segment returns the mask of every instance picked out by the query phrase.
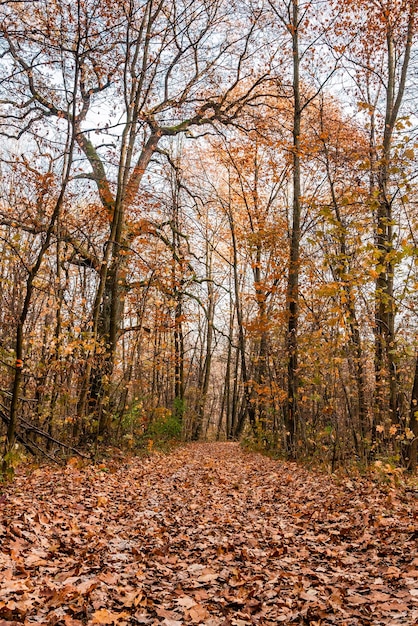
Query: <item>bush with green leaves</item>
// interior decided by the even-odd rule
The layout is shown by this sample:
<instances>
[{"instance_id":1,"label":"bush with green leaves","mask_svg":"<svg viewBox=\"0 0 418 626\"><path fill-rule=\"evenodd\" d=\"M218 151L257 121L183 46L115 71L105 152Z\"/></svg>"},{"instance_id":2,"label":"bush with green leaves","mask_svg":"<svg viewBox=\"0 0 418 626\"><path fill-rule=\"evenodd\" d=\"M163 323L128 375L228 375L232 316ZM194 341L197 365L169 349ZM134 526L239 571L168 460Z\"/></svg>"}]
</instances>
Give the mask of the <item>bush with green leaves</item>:
<instances>
[{"instance_id":1,"label":"bush with green leaves","mask_svg":"<svg viewBox=\"0 0 418 626\"><path fill-rule=\"evenodd\" d=\"M150 422L146 430L146 434L148 437L156 442L160 441L165 442L172 440L180 439L182 431L182 427L181 422L178 417L168 412L166 415L160 415Z\"/></svg>"}]
</instances>

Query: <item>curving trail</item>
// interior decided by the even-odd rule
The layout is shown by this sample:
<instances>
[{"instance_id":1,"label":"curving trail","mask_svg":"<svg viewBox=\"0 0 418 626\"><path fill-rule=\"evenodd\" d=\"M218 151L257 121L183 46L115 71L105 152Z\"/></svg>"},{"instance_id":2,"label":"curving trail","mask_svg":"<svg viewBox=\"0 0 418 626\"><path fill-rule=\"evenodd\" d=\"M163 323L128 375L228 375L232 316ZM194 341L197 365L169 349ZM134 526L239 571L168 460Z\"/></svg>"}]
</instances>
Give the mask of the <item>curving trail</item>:
<instances>
[{"instance_id":1,"label":"curving trail","mask_svg":"<svg viewBox=\"0 0 418 626\"><path fill-rule=\"evenodd\" d=\"M0 495L0 626L34 625L71 626L102 624L128 625L139 624L230 626L291 624L355 626L371 625L410 626L418 622L418 598L417 501L414 494L364 481L338 480L241 450L237 443L187 445L170 454L131 459L129 463L83 468L71 465L62 470L46 467L21 476Z\"/></svg>"}]
</instances>

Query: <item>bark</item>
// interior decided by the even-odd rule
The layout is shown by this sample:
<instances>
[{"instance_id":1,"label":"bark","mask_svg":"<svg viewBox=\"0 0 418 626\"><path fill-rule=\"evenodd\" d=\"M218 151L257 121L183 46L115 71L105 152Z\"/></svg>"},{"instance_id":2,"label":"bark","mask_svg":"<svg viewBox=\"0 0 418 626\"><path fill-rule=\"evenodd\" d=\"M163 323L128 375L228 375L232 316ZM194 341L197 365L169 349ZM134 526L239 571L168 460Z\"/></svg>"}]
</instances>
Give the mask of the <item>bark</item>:
<instances>
[{"instance_id":1,"label":"bark","mask_svg":"<svg viewBox=\"0 0 418 626\"><path fill-rule=\"evenodd\" d=\"M240 437L244 427L246 416L248 416L253 431L256 432L255 406L253 400L252 388L247 364L246 349L246 345L240 289L240 280L238 268L238 251L232 207L228 207L228 218L231 236L232 250L233 277L235 301L235 308L238 331L238 352L237 357L240 362L242 385L243 383L244 408L238 416L236 413L237 405L234 401L234 410L235 410L232 429L232 437L236 439Z\"/></svg>"},{"instance_id":2,"label":"bark","mask_svg":"<svg viewBox=\"0 0 418 626\"><path fill-rule=\"evenodd\" d=\"M208 298L207 321L205 358L204 362L202 382L200 393L199 403L195 426L193 434L193 440L197 441L201 437L209 388L211 369L213 345L213 329L215 310L214 289L212 279L212 260L207 245L207 264L208 268L207 277Z\"/></svg>"},{"instance_id":3,"label":"bark","mask_svg":"<svg viewBox=\"0 0 418 626\"><path fill-rule=\"evenodd\" d=\"M124 246L124 220L127 199L131 202L139 187L141 180L161 138L160 132L151 135L145 145L138 160L130 179L126 179L131 165L130 159L135 138L129 134L132 124L132 120L125 127L121 150L118 180L118 192L113 204L113 210L111 228L100 273L93 311L92 339L95 346L86 369L84 390L79 402L80 411L84 412L87 404L89 413L98 416L98 436L106 436L109 431L112 407L110 403L110 385L120 328L126 286L125 282L124 257L121 253ZM97 346L102 352L98 358L96 354Z\"/></svg>"},{"instance_id":4,"label":"bark","mask_svg":"<svg viewBox=\"0 0 418 626\"><path fill-rule=\"evenodd\" d=\"M258 325L260 329L256 361L256 368L254 377L257 386L256 407L257 418L262 431L266 430L268 402L266 395L266 388L268 381L268 353L269 337L267 329L267 296L265 288L262 283L261 272L261 246L257 246L256 260L254 272L254 280L256 295L258 306Z\"/></svg>"},{"instance_id":5,"label":"bark","mask_svg":"<svg viewBox=\"0 0 418 626\"><path fill-rule=\"evenodd\" d=\"M417 469L418 458L418 355L415 362L415 369L413 386L411 398L409 420L409 428L411 432L412 439L408 443L405 455L406 466L411 473Z\"/></svg>"},{"instance_id":6,"label":"bark","mask_svg":"<svg viewBox=\"0 0 418 626\"><path fill-rule=\"evenodd\" d=\"M377 420L381 420L384 415L386 393L383 386L388 375L388 408L391 421L395 424L400 422L396 360L395 315L396 311L394 299L394 280L395 264L393 238L393 218L392 205L393 199L390 189L390 170L392 163L392 150L393 136L404 94L415 26L415 3L411 3L409 16L407 33L399 81L396 86L397 66L397 56L393 28L389 19L386 36L387 50L387 69L388 75L386 89L385 123L380 160L377 176L378 192L378 201L376 225L376 240L378 276L376 280L375 347L376 403ZM387 376L384 374L386 367L388 372Z\"/></svg>"},{"instance_id":7,"label":"bark","mask_svg":"<svg viewBox=\"0 0 418 626\"><path fill-rule=\"evenodd\" d=\"M299 41L299 5L298 0L293 0L292 21L290 29L292 36L293 66L293 97L294 101L293 124L293 207L290 250L287 299L288 323L286 341L288 361L288 396L287 411L285 416L286 444L287 451L290 458L294 457L296 453L296 435L298 427L298 345L299 293L300 251L301 227L301 162L300 158L301 144L300 140L302 112L299 74L300 64Z\"/></svg>"}]
</instances>

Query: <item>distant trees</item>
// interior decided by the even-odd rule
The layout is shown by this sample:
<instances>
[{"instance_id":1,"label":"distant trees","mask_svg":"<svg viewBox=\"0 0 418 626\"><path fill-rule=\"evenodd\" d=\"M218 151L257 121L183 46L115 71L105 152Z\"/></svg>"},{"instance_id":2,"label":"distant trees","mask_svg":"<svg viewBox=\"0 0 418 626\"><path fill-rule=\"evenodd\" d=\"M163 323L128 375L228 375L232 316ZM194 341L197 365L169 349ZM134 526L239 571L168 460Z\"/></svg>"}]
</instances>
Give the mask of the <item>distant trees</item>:
<instances>
[{"instance_id":1,"label":"distant trees","mask_svg":"<svg viewBox=\"0 0 418 626\"><path fill-rule=\"evenodd\" d=\"M90 326L91 352L85 364L83 388L78 405L81 415L87 410L97 414L100 434L107 429L111 410L109 386L113 370L126 290L126 263L136 233L129 227L129 217L138 205L138 191L145 172L162 139L205 125L233 123L248 103L257 101L256 85L266 78L265 70L248 80L253 71L249 66L254 50L257 23L253 10L239 4L232 22L229 3L179 2L130 1L119 3L109 1L72 3L64 1L6 4L2 8L4 20L2 25L4 69L3 132L9 139L54 141L53 134L61 134L64 123L71 124L78 150L77 165L71 172L73 185L91 180L102 215L107 216L108 228L102 231L103 252L98 259L69 234L65 224L60 230L74 245L77 263L96 271ZM45 244L47 251L55 226L55 218Z\"/></svg>"},{"instance_id":2,"label":"distant trees","mask_svg":"<svg viewBox=\"0 0 418 626\"><path fill-rule=\"evenodd\" d=\"M268 3L191 0L40 1L1 4L0 131L2 135L0 225L2 304L0 330L1 417L6 427L5 467L17 436L34 452L46 442L48 447L112 440L135 442L153 423L182 429L185 438L217 437L238 438L247 432L265 446L281 447L288 456L326 456L332 466L355 454L365 462L380 454L390 454L412 467L416 466L416 391L414 381L416 331L414 286L416 281L414 117L408 118L416 30L415 1L361 2L351 0L341 7L334 3L275 0Z\"/></svg>"}]
</instances>

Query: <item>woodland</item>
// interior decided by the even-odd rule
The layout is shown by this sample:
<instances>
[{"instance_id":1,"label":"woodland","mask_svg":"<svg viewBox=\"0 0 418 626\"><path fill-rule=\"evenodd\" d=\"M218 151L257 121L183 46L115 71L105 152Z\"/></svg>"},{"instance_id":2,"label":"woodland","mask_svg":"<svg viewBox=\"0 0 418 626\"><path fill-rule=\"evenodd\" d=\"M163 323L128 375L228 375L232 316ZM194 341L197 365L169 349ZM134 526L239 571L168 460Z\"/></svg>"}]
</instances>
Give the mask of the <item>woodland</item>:
<instances>
[{"instance_id":1,"label":"woodland","mask_svg":"<svg viewBox=\"0 0 418 626\"><path fill-rule=\"evenodd\" d=\"M190 625L203 626L411 626L418 623L417 483L418 415L418 206L417 202L418 114L417 0L0 0L0 626Z\"/></svg>"},{"instance_id":2,"label":"woodland","mask_svg":"<svg viewBox=\"0 0 418 626\"><path fill-rule=\"evenodd\" d=\"M0 3L0 400L2 472L7 476L24 455L40 455L54 461L103 449L139 450L175 440L244 441L288 460L306 460L332 470L357 465L416 469L418 440L417 277L417 21L415 0L78 0L5 0Z\"/></svg>"}]
</instances>

